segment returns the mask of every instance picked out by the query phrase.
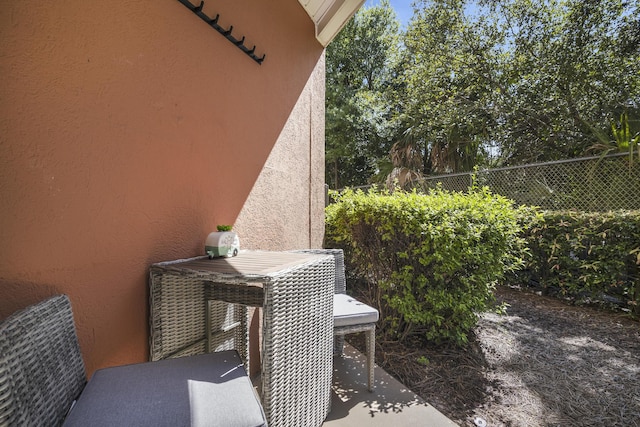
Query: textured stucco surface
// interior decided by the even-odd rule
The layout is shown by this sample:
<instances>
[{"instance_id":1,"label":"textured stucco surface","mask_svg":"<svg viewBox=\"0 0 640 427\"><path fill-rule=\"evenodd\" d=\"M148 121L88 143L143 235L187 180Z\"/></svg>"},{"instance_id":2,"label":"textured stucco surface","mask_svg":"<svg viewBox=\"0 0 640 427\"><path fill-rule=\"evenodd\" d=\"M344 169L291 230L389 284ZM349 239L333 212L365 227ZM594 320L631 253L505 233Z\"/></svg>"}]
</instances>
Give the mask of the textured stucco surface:
<instances>
[{"instance_id":1,"label":"textured stucco surface","mask_svg":"<svg viewBox=\"0 0 640 427\"><path fill-rule=\"evenodd\" d=\"M321 247L324 233L324 63L324 55L306 84L265 165L241 211L235 226L236 230L242 238L242 247L269 250L283 250Z\"/></svg>"},{"instance_id":2,"label":"textured stucco surface","mask_svg":"<svg viewBox=\"0 0 640 427\"><path fill-rule=\"evenodd\" d=\"M228 26L267 56L262 66L255 63L176 1L44 2L25 1L5 4L0 10L0 198L0 318L52 294L65 293L71 297L82 349L89 373L100 367L147 360L148 354L148 266L152 263L201 254L205 237L218 224L237 223L243 246L267 249L318 246L322 240L323 214L318 205L323 196L324 65L321 47L314 37L313 25L296 0L243 0L207 2L205 12L212 16L219 12L221 25Z\"/></svg>"}]
</instances>

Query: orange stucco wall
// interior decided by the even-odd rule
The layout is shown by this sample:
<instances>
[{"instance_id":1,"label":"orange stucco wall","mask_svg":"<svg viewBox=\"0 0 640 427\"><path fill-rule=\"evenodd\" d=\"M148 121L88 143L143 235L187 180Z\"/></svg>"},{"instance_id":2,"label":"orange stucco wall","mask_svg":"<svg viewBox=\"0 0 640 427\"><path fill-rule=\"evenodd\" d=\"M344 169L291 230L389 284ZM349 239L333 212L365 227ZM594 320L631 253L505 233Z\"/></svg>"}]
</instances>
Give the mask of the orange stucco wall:
<instances>
[{"instance_id":1,"label":"orange stucco wall","mask_svg":"<svg viewBox=\"0 0 640 427\"><path fill-rule=\"evenodd\" d=\"M260 66L176 1L126 1L90 2L75 0L45 2L27 1L6 3L0 12L0 318L52 294L65 293L71 297L83 355L89 372L101 367L148 360L148 267L150 263L200 255L205 237L218 224L235 223L244 248L270 249L320 246L322 239L324 92L324 50L314 37L313 25L297 0L227 0L206 3L204 12L212 16L219 12L221 26L234 25L234 34L247 37L245 43L268 56Z\"/></svg>"}]
</instances>

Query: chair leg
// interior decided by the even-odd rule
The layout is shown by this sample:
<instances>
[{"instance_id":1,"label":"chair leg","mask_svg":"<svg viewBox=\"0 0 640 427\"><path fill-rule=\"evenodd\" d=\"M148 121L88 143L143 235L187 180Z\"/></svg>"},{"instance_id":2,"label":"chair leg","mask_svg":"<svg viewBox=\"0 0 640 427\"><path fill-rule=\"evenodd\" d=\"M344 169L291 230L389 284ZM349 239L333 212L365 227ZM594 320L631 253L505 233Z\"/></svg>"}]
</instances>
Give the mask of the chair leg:
<instances>
[{"instance_id":1,"label":"chair leg","mask_svg":"<svg viewBox=\"0 0 640 427\"><path fill-rule=\"evenodd\" d=\"M366 331L367 360L368 380L368 390L373 393L374 387L374 374L375 352L375 327L374 327Z\"/></svg>"},{"instance_id":2,"label":"chair leg","mask_svg":"<svg viewBox=\"0 0 640 427\"><path fill-rule=\"evenodd\" d=\"M334 335L334 355L338 355L342 356L344 353L344 335Z\"/></svg>"}]
</instances>

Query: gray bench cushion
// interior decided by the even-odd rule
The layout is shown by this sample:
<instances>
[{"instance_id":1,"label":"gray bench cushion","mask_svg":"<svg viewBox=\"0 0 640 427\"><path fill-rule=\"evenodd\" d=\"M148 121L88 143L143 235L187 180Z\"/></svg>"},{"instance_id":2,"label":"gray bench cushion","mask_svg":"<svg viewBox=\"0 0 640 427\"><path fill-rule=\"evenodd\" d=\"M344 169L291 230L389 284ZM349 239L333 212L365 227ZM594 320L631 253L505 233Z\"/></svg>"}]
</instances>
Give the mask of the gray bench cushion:
<instances>
[{"instance_id":1,"label":"gray bench cushion","mask_svg":"<svg viewBox=\"0 0 640 427\"><path fill-rule=\"evenodd\" d=\"M379 314L377 310L345 294L334 294L334 327L373 323L378 320Z\"/></svg>"},{"instance_id":2,"label":"gray bench cushion","mask_svg":"<svg viewBox=\"0 0 640 427\"><path fill-rule=\"evenodd\" d=\"M265 415L236 350L213 353L103 369L96 371L65 421L64 426L109 426L155 426L199 426L222 426L226 427L237 426L251 427L266 426Z\"/></svg>"}]
</instances>

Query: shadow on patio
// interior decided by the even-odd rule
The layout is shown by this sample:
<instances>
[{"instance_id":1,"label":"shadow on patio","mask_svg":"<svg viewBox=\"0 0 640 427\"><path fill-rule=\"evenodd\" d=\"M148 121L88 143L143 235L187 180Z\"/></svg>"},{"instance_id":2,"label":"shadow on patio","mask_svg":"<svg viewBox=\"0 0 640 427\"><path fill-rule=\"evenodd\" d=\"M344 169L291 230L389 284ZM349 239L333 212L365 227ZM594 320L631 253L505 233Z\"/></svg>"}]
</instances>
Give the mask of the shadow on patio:
<instances>
[{"instance_id":1,"label":"shadow on patio","mask_svg":"<svg viewBox=\"0 0 640 427\"><path fill-rule=\"evenodd\" d=\"M386 426L402 427L425 426L434 427L457 426L454 422L450 420L378 366L375 369L375 389L373 393L367 392L366 357L345 342L344 357L334 356L334 375L332 393L331 411L325 421L323 427L365 426L369 427Z\"/></svg>"}]
</instances>

